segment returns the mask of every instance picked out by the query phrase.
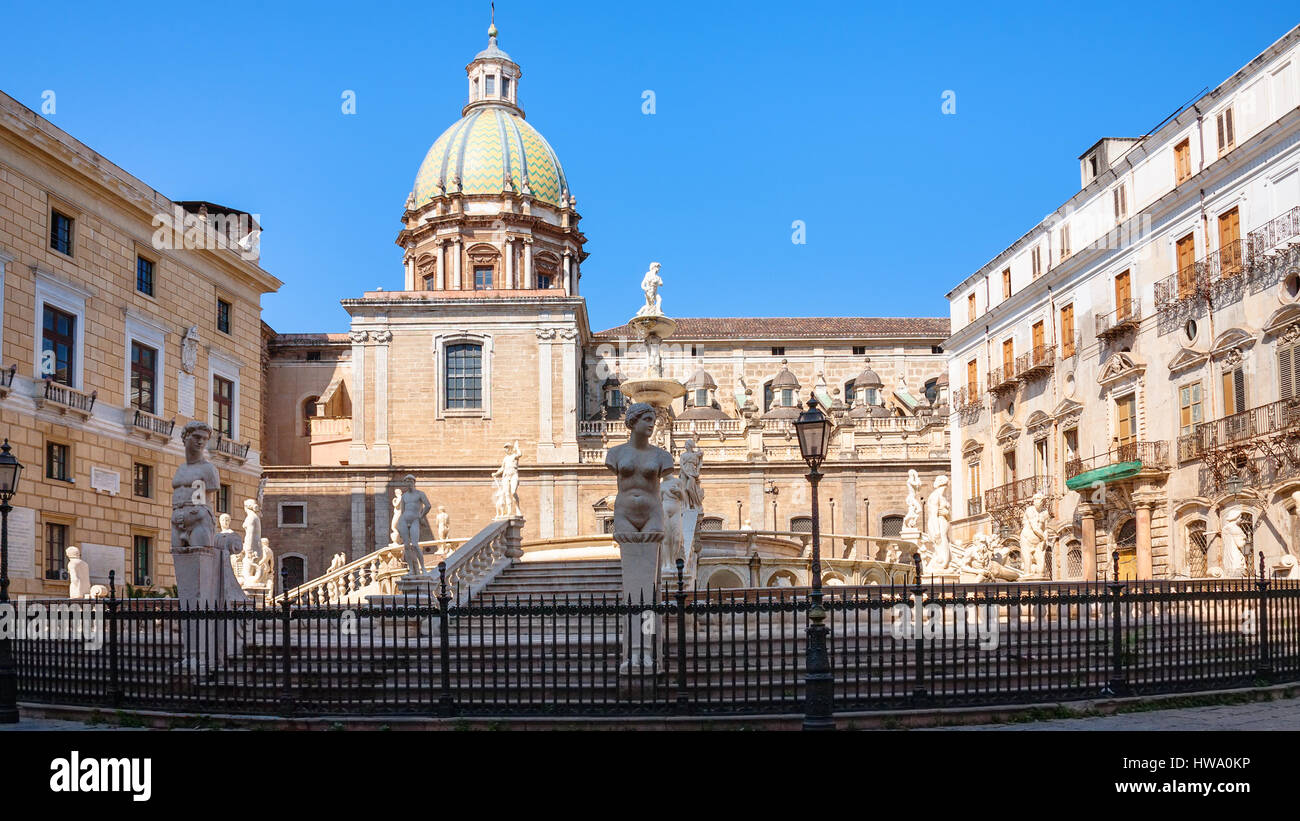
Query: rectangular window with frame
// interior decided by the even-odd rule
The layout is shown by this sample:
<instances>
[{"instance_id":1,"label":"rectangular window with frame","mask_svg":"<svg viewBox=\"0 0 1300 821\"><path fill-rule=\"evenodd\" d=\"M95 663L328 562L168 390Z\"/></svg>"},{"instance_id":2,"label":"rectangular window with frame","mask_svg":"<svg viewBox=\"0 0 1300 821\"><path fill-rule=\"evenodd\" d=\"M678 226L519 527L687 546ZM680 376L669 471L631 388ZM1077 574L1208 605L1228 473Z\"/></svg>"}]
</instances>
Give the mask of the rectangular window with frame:
<instances>
[{"instance_id":1,"label":"rectangular window with frame","mask_svg":"<svg viewBox=\"0 0 1300 821\"><path fill-rule=\"evenodd\" d=\"M145 535L133 535L133 554L132 565L133 585L140 586L152 583L151 569L152 561L153 539Z\"/></svg>"},{"instance_id":2,"label":"rectangular window with frame","mask_svg":"<svg viewBox=\"0 0 1300 821\"><path fill-rule=\"evenodd\" d=\"M46 442L46 478L60 481L71 482L73 477L71 462L71 449L69 445L56 442Z\"/></svg>"},{"instance_id":3,"label":"rectangular window with frame","mask_svg":"<svg viewBox=\"0 0 1300 821\"><path fill-rule=\"evenodd\" d=\"M1113 189L1113 202L1115 221L1119 222L1126 218L1128 214L1126 188L1125 183L1121 183Z\"/></svg>"},{"instance_id":4,"label":"rectangular window with frame","mask_svg":"<svg viewBox=\"0 0 1300 821\"><path fill-rule=\"evenodd\" d=\"M968 312L968 322L974 322L977 316L976 294L972 292L968 296L967 302Z\"/></svg>"},{"instance_id":5,"label":"rectangular window with frame","mask_svg":"<svg viewBox=\"0 0 1300 821\"><path fill-rule=\"evenodd\" d=\"M1228 279L1242 272L1243 268L1243 258L1240 237L1240 229L1239 210L1236 206L1219 215L1217 219L1218 229L1219 250L1218 254L1219 260L1220 278Z\"/></svg>"},{"instance_id":6,"label":"rectangular window with frame","mask_svg":"<svg viewBox=\"0 0 1300 821\"><path fill-rule=\"evenodd\" d=\"M1064 451L1064 458L1067 463L1078 459L1079 450L1078 439L1078 428L1070 428L1062 431L1062 439Z\"/></svg>"},{"instance_id":7,"label":"rectangular window with frame","mask_svg":"<svg viewBox=\"0 0 1300 821\"><path fill-rule=\"evenodd\" d=\"M279 508L280 514L280 526L297 527L306 527L306 514L305 503L282 503Z\"/></svg>"},{"instance_id":8,"label":"rectangular window with frame","mask_svg":"<svg viewBox=\"0 0 1300 821\"><path fill-rule=\"evenodd\" d=\"M1045 477L1049 475L1048 452L1048 443L1046 437L1035 440L1034 445L1034 477Z\"/></svg>"},{"instance_id":9,"label":"rectangular window with frame","mask_svg":"<svg viewBox=\"0 0 1300 821\"><path fill-rule=\"evenodd\" d=\"M1176 179L1176 184L1180 184L1191 176L1190 139L1185 139L1175 146L1174 151Z\"/></svg>"},{"instance_id":10,"label":"rectangular window with frame","mask_svg":"<svg viewBox=\"0 0 1300 821\"><path fill-rule=\"evenodd\" d=\"M771 356L785 356L785 347L781 346L775 346L771 348Z\"/></svg>"},{"instance_id":11,"label":"rectangular window with frame","mask_svg":"<svg viewBox=\"0 0 1300 821\"><path fill-rule=\"evenodd\" d=\"M493 288L493 266L489 265L476 265L473 267L474 279L474 286L476 290L489 290Z\"/></svg>"},{"instance_id":12,"label":"rectangular window with frame","mask_svg":"<svg viewBox=\"0 0 1300 821\"><path fill-rule=\"evenodd\" d=\"M1069 225L1063 225L1059 231L1061 253L1059 257L1063 260L1071 255L1072 251L1071 249Z\"/></svg>"},{"instance_id":13,"label":"rectangular window with frame","mask_svg":"<svg viewBox=\"0 0 1300 821\"><path fill-rule=\"evenodd\" d=\"M130 403L133 408L152 414L157 412L156 382L157 374L157 350L132 340L131 347Z\"/></svg>"},{"instance_id":14,"label":"rectangular window with frame","mask_svg":"<svg viewBox=\"0 0 1300 821\"><path fill-rule=\"evenodd\" d=\"M151 465L142 463L133 463L133 495L141 498L153 498L153 469Z\"/></svg>"},{"instance_id":15,"label":"rectangular window with frame","mask_svg":"<svg viewBox=\"0 0 1300 821\"><path fill-rule=\"evenodd\" d=\"M864 356L867 350L866 346L852 346L852 356Z\"/></svg>"},{"instance_id":16,"label":"rectangular window with frame","mask_svg":"<svg viewBox=\"0 0 1300 821\"><path fill-rule=\"evenodd\" d=\"M1011 376L1014 369L1014 339L1008 339L1003 341L1002 346L1002 361L1004 372L1004 378Z\"/></svg>"},{"instance_id":17,"label":"rectangular window with frame","mask_svg":"<svg viewBox=\"0 0 1300 821\"><path fill-rule=\"evenodd\" d=\"M216 319L217 330L226 334L230 334L232 325L232 306L230 302L220 298L217 300Z\"/></svg>"},{"instance_id":18,"label":"rectangular window with frame","mask_svg":"<svg viewBox=\"0 0 1300 821\"><path fill-rule=\"evenodd\" d=\"M43 312L41 378L48 378L71 387L75 382L77 317L45 303Z\"/></svg>"},{"instance_id":19,"label":"rectangular window with frame","mask_svg":"<svg viewBox=\"0 0 1300 821\"><path fill-rule=\"evenodd\" d=\"M1195 241L1193 233L1189 233L1175 241L1175 249L1178 295L1180 299L1194 294L1196 290Z\"/></svg>"},{"instance_id":20,"label":"rectangular window with frame","mask_svg":"<svg viewBox=\"0 0 1300 821\"><path fill-rule=\"evenodd\" d=\"M1067 358L1075 354L1074 308L1072 303L1060 308L1060 328L1062 357Z\"/></svg>"},{"instance_id":21,"label":"rectangular window with frame","mask_svg":"<svg viewBox=\"0 0 1300 821\"><path fill-rule=\"evenodd\" d=\"M1229 416L1247 411L1247 400L1243 366L1237 366L1222 373L1223 415Z\"/></svg>"},{"instance_id":22,"label":"rectangular window with frame","mask_svg":"<svg viewBox=\"0 0 1300 821\"><path fill-rule=\"evenodd\" d=\"M228 438L234 438L233 418L234 400L235 389L233 381L219 376L213 375L213 414L214 426L217 433Z\"/></svg>"},{"instance_id":23,"label":"rectangular window with frame","mask_svg":"<svg viewBox=\"0 0 1300 821\"><path fill-rule=\"evenodd\" d=\"M1017 476L1016 455L1014 450L1008 450L1003 452L1003 484L1011 484L1017 481Z\"/></svg>"},{"instance_id":24,"label":"rectangular window with frame","mask_svg":"<svg viewBox=\"0 0 1300 821\"><path fill-rule=\"evenodd\" d=\"M1179 392L1180 418L1180 435L1185 436L1192 433L1196 425L1203 421L1202 393L1202 386L1200 382L1195 382L1180 387Z\"/></svg>"},{"instance_id":25,"label":"rectangular window with frame","mask_svg":"<svg viewBox=\"0 0 1300 821\"><path fill-rule=\"evenodd\" d=\"M1115 277L1114 284L1117 320L1127 319L1134 313L1131 298L1131 274L1129 270L1124 270Z\"/></svg>"},{"instance_id":26,"label":"rectangular window with frame","mask_svg":"<svg viewBox=\"0 0 1300 821\"><path fill-rule=\"evenodd\" d=\"M1216 120L1218 151L1221 156L1235 146L1235 132L1233 118L1233 110L1230 105L1217 115Z\"/></svg>"},{"instance_id":27,"label":"rectangular window with frame","mask_svg":"<svg viewBox=\"0 0 1300 821\"><path fill-rule=\"evenodd\" d=\"M480 409L482 405L482 346L470 343L452 344L446 348L445 381L446 409Z\"/></svg>"},{"instance_id":28,"label":"rectangular window with frame","mask_svg":"<svg viewBox=\"0 0 1300 821\"><path fill-rule=\"evenodd\" d=\"M142 256L137 255L136 280L136 287L137 291L151 297L154 295L154 275L155 265L153 261Z\"/></svg>"},{"instance_id":29,"label":"rectangular window with frame","mask_svg":"<svg viewBox=\"0 0 1300 821\"><path fill-rule=\"evenodd\" d=\"M1041 275L1043 268L1042 264L1041 245L1036 245L1031 251L1031 258L1032 276L1035 280Z\"/></svg>"},{"instance_id":30,"label":"rectangular window with frame","mask_svg":"<svg viewBox=\"0 0 1300 821\"><path fill-rule=\"evenodd\" d=\"M68 256L73 256L74 225L76 220L69 216L56 210L51 210L50 233L50 247L54 250Z\"/></svg>"},{"instance_id":31,"label":"rectangular window with frame","mask_svg":"<svg viewBox=\"0 0 1300 821\"><path fill-rule=\"evenodd\" d=\"M49 580L59 580L66 577L67 563L66 551L69 545L69 526L62 523L46 522L45 527L45 543L46 559L45 578Z\"/></svg>"},{"instance_id":32,"label":"rectangular window with frame","mask_svg":"<svg viewBox=\"0 0 1300 821\"><path fill-rule=\"evenodd\" d=\"M219 514L225 513L229 514L231 511L231 486L228 484L220 484L218 490L216 500L216 512Z\"/></svg>"},{"instance_id":33,"label":"rectangular window with frame","mask_svg":"<svg viewBox=\"0 0 1300 821\"><path fill-rule=\"evenodd\" d=\"M1137 441L1137 428L1135 395L1129 395L1115 399L1116 417L1116 439L1121 447L1131 445Z\"/></svg>"},{"instance_id":34,"label":"rectangular window with frame","mask_svg":"<svg viewBox=\"0 0 1300 821\"><path fill-rule=\"evenodd\" d=\"M1002 271L1002 285L1003 299L1006 299L1010 297L1012 293L1012 288L1011 269L1007 268Z\"/></svg>"},{"instance_id":35,"label":"rectangular window with frame","mask_svg":"<svg viewBox=\"0 0 1300 821\"><path fill-rule=\"evenodd\" d=\"M967 399L972 401L978 396L979 392L978 374L977 370L978 366L978 361L972 358L967 365L967 389L968 395Z\"/></svg>"},{"instance_id":36,"label":"rectangular window with frame","mask_svg":"<svg viewBox=\"0 0 1300 821\"><path fill-rule=\"evenodd\" d=\"M1045 343L1045 326L1043 321L1038 321L1033 324L1031 328L1032 350L1032 358L1035 363L1041 362L1044 355Z\"/></svg>"},{"instance_id":37,"label":"rectangular window with frame","mask_svg":"<svg viewBox=\"0 0 1300 821\"><path fill-rule=\"evenodd\" d=\"M982 492L981 488L980 465L979 461L973 461L968 463L968 473L967 477L968 489L968 496L972 499L978 499Z\"/></svg>"}]
</instances>

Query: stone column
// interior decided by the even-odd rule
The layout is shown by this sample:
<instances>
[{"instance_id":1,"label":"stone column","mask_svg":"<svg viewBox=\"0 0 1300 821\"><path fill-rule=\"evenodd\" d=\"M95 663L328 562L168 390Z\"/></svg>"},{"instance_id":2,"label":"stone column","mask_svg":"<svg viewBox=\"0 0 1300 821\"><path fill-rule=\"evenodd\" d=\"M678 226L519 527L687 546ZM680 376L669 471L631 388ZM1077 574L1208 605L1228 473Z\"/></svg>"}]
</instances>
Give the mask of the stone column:
<instances>
[{"instance_id":1,"label":"stone column","mask_svg":"<svg viewBox=\"0 0 1300 821\"><path fill-rule=\"evenodd\" d=\"M438 290L445 290L447 286L446 277L448 258L447 248L449 244L444 240L439 240L437 245L436 274L436 280L435 285Z\"/></svg>"},{"instance_id":2,"label":"stone column","mask_svg":"<svg viewBox=\"0 0 1300 821\"><path fill-rule=\"evenodd\" d=\"M505 278L504 287L508 289L516 288L515 279L514 250L512 238L507 236L504 240L503 245L503 251L504 261L503 265Z\"/></svg>"},{"instance_id":3,"label":"stone column","mask_svg":"<svg viewBox=\"0 0 1300 821\"><path fill-rule=\"evenodd\" d=\"M354 464L364 464L366 460L366 431L365 418L367 394L366 389L366 343L370 334L366 331L351 331L350 336L352 344L352 356L351 360L352 376L351 388L352 398L352 431L353 439L350 449L349 463Z\"/></svg>"},{"instance_id":4,"label":"stone column","mask_svg":"<svg viewBox=\"0 0 1300 821\"><path fill-rule=\"evenodd\" d=\"M523 257L522 263L523 273L523 287L529 289L535 288L536 284L533 277L532 252L533 240L527 237L522 239L523 245L522 251Z\"/></svg>"},{"instance_id":5,"label":"stone column","mask_svg":"<svg viewBox=\"0 0 1300 821\"><path fill-rule=\"evenodd\" d=\"M389 344L392 338L392 332L386 329L371 332L371 341L375 343L373 347L374 363L374 443L370 450L370 461L374 463L391 464L391 449L388 442L388 366Z\"/></svg>"},{"instance_id":6,"label":"stone column","mask_svg":"<svg viewBox=\"0 0 1300 821\"><path fill-rule=\"evenodd\" d=\"M553 438L552 387L552 353L556 332L556 328L537 328L536 333L538 344L538 366L539 388L537 400L538 406L538 449L537 458L539 462L549 462L553 460L554 443ZM545 527L545 518L542 526Z\"/></svg>"},{"instance_id":7,"label":"stone column","mask_svg":"<svg viewBox=\"0 0 1300 821\"><path fill-rule=\"evenodd\" d=\"M561 338L562 396L562 432L559 459L567 463L575 463L579 461L577 434L577 408L579 387L577 377L577 330L573 328L566 328L558 331Z\"/></svg>"},{"instance_id":8,"label":"stone column","mask_svg":"<svg viewBox=\"0 0 1300 821\"><path fill-rule=\"evenodd\" d=\"M1081 503L1078 508L1081 516L1082 544L1083 578L1090 581L1097 579L1096 549L1096 510L1091 504Z\"/></svg>"},{"instance_id":9,"label":"stone column","mask_svg":"<svg viewBox=\"0 0 1300 821\"><path fill-rule=\"evenodd\" d=\"M563 267L564 287L566 295L572 295L576 294L576 282L573 281L572 274L572 256L570 251L566 249L563 255Z\"/></svg>"},{"instance_id":10,"label":"stone column","mask_svg":"<svg viewBox=\"0 0 1300 821\"><path fill-rule=\"evenodd\" d=\"M463 288L462 269L463 256L462 249L462 240L458 237L452 242L453 264L453 282L451 286L453 290L460 290Z\"/></svg>"},{"instance_id":11,"label":"stone column","mask_svg":"<svg viewBox=\"0 0 1300 821\"><path fill-rule=\"evenodd\" d=\"M1136 571L1138 579L1144 580L1152 578L1151 523L1153 502L1146 500L1135 500L1136 512Z\"/></svg>"},{"instance_id":12,"label":"stone column","mask_svg":"<svg viewBox=\"0 0 1300 821\"><path fill-rule=\"evenodd\" d=\"M414 255L409 247L408 247L404 256L405 275L404 278L404 290L409 291L417 290L415 282L416 276Z\"/></svg>"}]
</instances>

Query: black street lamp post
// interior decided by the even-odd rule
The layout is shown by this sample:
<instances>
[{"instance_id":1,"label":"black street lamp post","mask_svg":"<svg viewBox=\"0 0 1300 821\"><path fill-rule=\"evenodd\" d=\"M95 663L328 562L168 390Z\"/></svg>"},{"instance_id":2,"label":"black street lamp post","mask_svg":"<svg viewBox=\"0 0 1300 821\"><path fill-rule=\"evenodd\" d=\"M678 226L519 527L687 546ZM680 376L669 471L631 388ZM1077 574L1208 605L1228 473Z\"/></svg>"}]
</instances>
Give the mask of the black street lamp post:
<instances>
[{"instance_id":1,"label":"black street lamp post","mask_svg":"<svg viewBox=\"0 0 1300 821\"><path fill-rule=\"evenodd\" d=\"M23 467L12 454L7 438L0 448L0 610L9 608L8 541L8 516L12 509L10 502L16 491ZM11 645L12 639L8 634L0 637L0 724L16 724L19 719L17 704L17 679ZM11 619L11 623L16 623L16 619Z\"/></svg>"},{"instance_id":2,"label":"black street lamp post","mask_svg":"<svg viewBox=\"0 0 1300 821\"><path fill-rule=\"evenodd\" d=\"M825 458L831 426L831 422L819 408L816 398L810 398L807 407L794 424L798 438L801 454L810 469L807 477L811 485L812 546L811 559L811 589L807 631L806 690L804 730L833 730L833 683L827 647L828 628L825 624L826 616L823 601L819 531L818 484L822 476L819 468Z\"/></svg>"}]
</instances>

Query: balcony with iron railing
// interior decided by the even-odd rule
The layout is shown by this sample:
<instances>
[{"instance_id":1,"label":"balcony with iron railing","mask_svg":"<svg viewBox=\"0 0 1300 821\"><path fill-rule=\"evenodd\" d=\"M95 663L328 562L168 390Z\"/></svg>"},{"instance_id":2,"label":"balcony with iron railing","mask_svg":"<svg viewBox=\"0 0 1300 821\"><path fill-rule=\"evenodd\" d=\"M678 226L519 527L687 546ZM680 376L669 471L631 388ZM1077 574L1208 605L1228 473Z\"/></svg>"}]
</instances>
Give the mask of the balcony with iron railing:
<instances>
[{"instance_id":1,"label":"balcony with iron railing","mask_svg":"<svg viewBox=\"0 0 1300 821\"><path fill-rule=\"evenodd\" d=\"M1039 492L1050 497L1053 493L1053 486L1051 478L1047 476L1035 476L1009 482L985 491L984 502L984 509L991 512L996 510L1029 502Z\"/></svg>"},{"instance_id":2,"label":"balcony with iron railing","mask_svg":"<svg viewBox=\"0 0 1300 821\"><path fill-rule=\"evenodd\" d=\"M124 423L130 433L150 439L156 438L162 441L169 441L174 433L175 419L166 420L154 414L135 407L126 407L124 411Z\"/></svg>"},{"instance_id":3,"label":"balcony with iron railing","mask_svg":"<svg viewBox=\"0 0 1300 821\"><path fill-rule=\"evenodd\" d=\"M53 378L45 378L35 398L35 403L38 408L49 408L61 414L72 414L84 420L93 415L93 410L97 396L97 390L87 393L55 381Z\"/></svg>"},{"instance_id":4,"label":"balcony with iron railing","mask_svg":"<svg viewBox=\"0 0 1300 821\"><path fill-rule=\"evenodd\" d=\"M1292 247L1300 244L1300 206L1295 206L1249 234L1247 246L1247 268L1254 267L1248 263L1261 265L1269 261L1278 254Z\"/></svg>"},{"instance_id":5,"label":"balcony with iron railing","mask_svg":"<svg viewBox=\"0 0 1300 821\"><path fill-rule=\"evenodd\" d=\"M1120 446L1104 453L1086 459L1078 458L1069 460L1066 464L1067 485L1073 489L1079 489L1069 484L1085 474L1108 468L1117 468L1124 466L1125 470L1110 476L1096 476L1097 481L1122 478L1139 473L1168 471L1170 467L1169 456L1169 443L1165 441L1146 442L1142 441L1134 441Z\"/></svg>"},{"instance_id":6,"label":"balcony with iron railing","mask_svg":"<svg viewBox=\"0 0 1300 821\"><path fill-rule=\"evenodd\" d=\"M1017 381L1027 382L1043 376L1050 372L1054 365L1056 349L1054 345L1041 345L1033 348L1030 352L1023 354L1016 359L1015 368Z\"/></svg>"},{"instance_id":7,"label":"balcony with iron railing","mask_svg":"<svg viewBox=\"0 0 1300 821\"><path fill-rule=\"evenodd\" d=\"M1184 304L1199 297L1203 299L1208 297L1211 291L1210 277L1205 262L1201 260L1185 266L1175 273L1157 282L1154 287L1154 301L1157 314L1180 310Z\"/></svg>"},{"instance_id":8,"label":"balcony with iron railing","mask_svg":"<svg viewBox=\"0 0 1300 821\"><path fill-rule=\"evenodd\" d=\"M251 448L251 443L240 442L227 438L223 435L218 435L209 441L208 450L229 460L241 462L245 461Z\"/></svg>"},{"instance_id":9,"label":"balcony with iron railing","mask_svg":"<svg viewBox=\"0 0 1300 821\"><path fill-rule=\"evenodd\" d=\"M1179 437L1178 443L1179 459L1183 462L1203 458L1211 451L1220 448L1246 445L1276 436L1300 435L1300 397L1281 400L1218 419L1197 424L1191 433Z\"/></svg>"},{"instance_id":10,"label":"balcony with iron railing","mask_svg":"<svg viewBox=\"0 0 1300 821\"><path fill-rule=\"evenodd\" d=\"M1004 365L987 372L989 392L995 395L999 395L1015 389L1017 383L1014 359L1011 363Z\"/></svg>"},{"instance_id":11,"label":"balcony with iron railing","mask_svg":"<svg viewBox=\"0 0 1300 821\"><path fill-rule=\"evenodd\" d=\"M953 407L960 413L968 412L980 408L983 402L983 397L978 385L973 385L960 388L952 393Z\"/></svg>"},{"instance_id":12,"label":"balcony with iron railing","mask_svg":"<svg viewBox=\"0 0 1300 821\"><path fill-rule=\"evenodd\" d=\"M1096 338L1104 340L1109 339L1136 328L1141 321L1141 308L1139 300L1130 298L1118 302L1115 310L1109 313L1096 316Z\"/></svg>"}]
</instances>

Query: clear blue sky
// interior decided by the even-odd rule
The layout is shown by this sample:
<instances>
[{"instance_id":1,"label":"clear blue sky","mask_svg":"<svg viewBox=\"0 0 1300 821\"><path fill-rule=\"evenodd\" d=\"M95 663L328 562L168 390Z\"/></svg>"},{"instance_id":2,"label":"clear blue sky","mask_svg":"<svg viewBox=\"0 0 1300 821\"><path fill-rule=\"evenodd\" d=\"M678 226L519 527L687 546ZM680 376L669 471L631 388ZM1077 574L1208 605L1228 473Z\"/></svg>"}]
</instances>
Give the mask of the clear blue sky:
<instances>
[{"instance_id":1,"label":"clear blue sky","mask_svg":"<svg viewBox=\"0 0 1300 821\"><path fill-rule=\"evenodd\" d=\"M594 329L620 324L639 303L638 280L651 259L663 263L665 310L674 315L945 315L944 293L1078 190L1077 156L1101 136L1141 134L1203 88L1215 86L1300 21L1292 2L1013 4L749 2L565 3L503 0L496 5L501 44L523 68L520 103L560 156L579 205L590 253L582 283ZM0 89L38 111L46 88L57 92L54 123L173 199L207 199L263 215L263 265L286 284L265 300L265 319L280 332L342 331L347 319L337 300L377 287L402 287L398 220L418 166L432 141L458 117L467 90L463 67L486 42L488 2L436 3L115 4L7 5ZM339 111L345 88L357 93L356 116ZM790 242L794 219L807 223L807 244ZM956 92L957 114L941 114L943 91ZM640 113L645 89L656 92L657 114Z\"/></svg>"}]
</instances>

